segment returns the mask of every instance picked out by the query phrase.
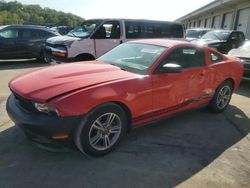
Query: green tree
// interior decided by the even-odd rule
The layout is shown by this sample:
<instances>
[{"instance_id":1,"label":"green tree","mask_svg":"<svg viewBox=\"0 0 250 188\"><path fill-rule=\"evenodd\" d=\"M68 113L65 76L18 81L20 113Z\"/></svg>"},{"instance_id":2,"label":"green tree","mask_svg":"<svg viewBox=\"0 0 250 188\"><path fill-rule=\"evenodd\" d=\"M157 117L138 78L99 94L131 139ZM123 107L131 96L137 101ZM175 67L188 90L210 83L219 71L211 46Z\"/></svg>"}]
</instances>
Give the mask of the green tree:
<instances>
[{"instance_id":1,"label":"green tree","mask_svg":"<svg viewBox=\"0 0 250 188\"><path fill-rule=\"evenodd\" d=\"M50 26L56 26L63 25L67 26L74 27L80 24L81 24L84 19L78 16L72 14L54 10L49 8L42 8L38 5L23 5L20 3L16 1L10 2L6 2L2 0L0 0L0 23L1 25L14 24L32 24Z\"/></svg>"}]
</instances>

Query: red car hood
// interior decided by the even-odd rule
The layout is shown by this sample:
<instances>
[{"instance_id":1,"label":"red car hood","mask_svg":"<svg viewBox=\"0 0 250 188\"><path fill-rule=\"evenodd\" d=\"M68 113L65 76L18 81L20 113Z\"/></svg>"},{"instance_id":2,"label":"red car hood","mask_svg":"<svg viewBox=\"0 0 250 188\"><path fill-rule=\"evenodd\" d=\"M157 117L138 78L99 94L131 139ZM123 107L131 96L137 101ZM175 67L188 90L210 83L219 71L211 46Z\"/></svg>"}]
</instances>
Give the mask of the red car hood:
<instances>
[{"instance_id":1,"label":"red car hood","mask_svg":"<svg viewBox=\"0 0 250 188\"><path fill-rule=\"evenodd\" d=\"M9 85L11 90L20 96L24 98L29 99L34 101L43 102L61 94L79 89L85 88L90 86L94 86L100 84L108 83L108 82L121 80L127 78L131 78L136 77L136 74L131 73L124 71L117 67L112 65L100 62L94 61L87 62L72 63L60 65L52 66L28 73L17 77L12 80Z\"/></svg>"}]
</instances>

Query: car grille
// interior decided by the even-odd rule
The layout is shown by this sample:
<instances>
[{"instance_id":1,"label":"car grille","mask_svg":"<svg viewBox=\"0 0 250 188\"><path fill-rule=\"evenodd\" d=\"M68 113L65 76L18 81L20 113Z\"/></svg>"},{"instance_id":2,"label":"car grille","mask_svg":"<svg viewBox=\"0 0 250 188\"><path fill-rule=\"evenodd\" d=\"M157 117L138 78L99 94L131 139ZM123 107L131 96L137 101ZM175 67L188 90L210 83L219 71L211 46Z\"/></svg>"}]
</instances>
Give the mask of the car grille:
<instances>
[{"instance_id":1,"label":"car grille","mask_svg":"<svg viewBox=\"0 0 250 188\"><path fill-rule=\"evenodd\" d=\"M248 63L250 63L250 58L239 58L242 60Z\"/></svg>"},{"instance_id":2,"label":"car grille","mask_svg":"<svg viewBox=\"0 0 250 188\"><path fill-rule=\"evenodd\" d=\"M54 47L55 49L56 45L49 43L46 42L46 46L53 47Z\"/></svg>"},{"instance_id":3,"label":"car grille","mask_svg":"<svg viewBox=\"0 0 250 188\"><path fill-rule=\"evenodd\" d=\"M53 44L46 42L45 46L54 48L63 47L65 48L65 46L60 44Z\"/></svg>"},{"instance_id":4,"label":"car grille","mask_svg":"<svg viewBox=\"0 0 250 188\"><path fill-rule=\"evenodd\" d=\"M246 69L250 70L250 63L248 64L244 64L244 69Z\"/></svg>"},{"instance_id":5,"label":"car grille","mask_svg":"<svg viewBox=\"0 0 250 188\"><path fill-rule=\"evenodd\" d=\"M31 101L28 100L21 97L15 93L13 93L15 97L16 101L20 107L27 111L32 112L38 112Z\"/></svg>"},{"instance_id":6,"label":"car grille","mask_svg":"<svg viewBox=\"0 0 250 188\"><path fill-rule=\"evenodd\" d=\"M244 61L243 66L244 64L244 77L250 77L250 58L239 58L243 61Z\"/></svg>"}]
</instances>

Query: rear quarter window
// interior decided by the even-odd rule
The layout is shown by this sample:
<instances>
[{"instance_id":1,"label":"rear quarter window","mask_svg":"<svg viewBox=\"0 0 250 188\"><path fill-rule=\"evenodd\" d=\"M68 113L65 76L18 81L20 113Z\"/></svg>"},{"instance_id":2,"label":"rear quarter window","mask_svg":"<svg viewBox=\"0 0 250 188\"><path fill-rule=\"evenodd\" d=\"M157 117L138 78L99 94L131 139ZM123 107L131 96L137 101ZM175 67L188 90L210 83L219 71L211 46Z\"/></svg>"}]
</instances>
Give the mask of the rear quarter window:
<instances>
[{"instance_id":1,"label":"rear quarter window","mask_svg":"<svg viewBox=\"0 0 250 188\"><path fill-rule=\"evenodd\" d=\"M180 48L175 49L164 59L163 63L172 63L177 64L181 66L185 69L188 68L201 67L205 65L205 57L204 50L202 49L190 47L182 47Z\"/></svg>"},{"instance_id":2,"label":"rear quarter window","mask_svg":"<svg viewBox=\"0 0 250 188\"><path fill-rule=\"evenodd\" d=\"M156 23L140 22L130 22L126 21L125 24L126 34L126 38L183 38L184 35L183 34L184 30L182 25L181 24L173 23L160 23L154 22Z\"/></svg>"},{"instance_id":3,"label":"rear quarter window","mask_svg":"<svg viewBox=\"0 0 250 188\"><path fill-rule=\"evenodd\" d=\"M31 29L22 29L21 32L21 38L26 39L35 39L39 38L39 34L38 34L37 30Z\"/></svg>"},{"instance_id":4,"label":"rear quarter window","mask_svg":"<svg viewBox=\"0 0 250 188\"><path fill-rule=\"evenodd\" d=\"M55 36L55 34L45 31L41 30L39 32L39 37L42 38L49 38Z\"/></svg>"},{"instance_id":5,"label":"rear quarter window","mask_svg":"<svg viewBox=\"0 0 250 188\"><path fill-rule=\"evenodd\" d=\"M223 57L219 54L215 52L210 51L210 59L212 63L217 63L222 61L223 59Z\"/></svg>"}]
</instances>

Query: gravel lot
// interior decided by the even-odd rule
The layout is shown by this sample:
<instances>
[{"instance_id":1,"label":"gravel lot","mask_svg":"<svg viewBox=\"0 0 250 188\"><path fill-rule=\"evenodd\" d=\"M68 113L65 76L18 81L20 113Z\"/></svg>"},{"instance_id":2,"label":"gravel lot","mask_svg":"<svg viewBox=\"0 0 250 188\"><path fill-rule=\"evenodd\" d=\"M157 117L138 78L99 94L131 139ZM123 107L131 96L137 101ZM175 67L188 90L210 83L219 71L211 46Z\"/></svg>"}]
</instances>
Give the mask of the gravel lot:
<instances>
[{"instance_id":1,"label":"gravel lot","mask_svg":"<svg viewBox=\"0 0 250 188\"><path fill-rule=\"evenodd\" d=\"M250 89L250 82L243 82L238 91L234 94L228 110L221 114L212 114L205 107L185 112L164 120L137 129L130 133L117 150L102 158L89 158L76 151L64 152L49 152L41 149L26 139L24 135L7 116L5 109L6 100L9 94L8 83L11 78L19 74L47 65L32 61L13 62L0 62L0 156L0 188L19 187L48 187L94 187L108 188L115 187L164 187L210 187L250 187Z\"/></svg>"}]
</instances>

